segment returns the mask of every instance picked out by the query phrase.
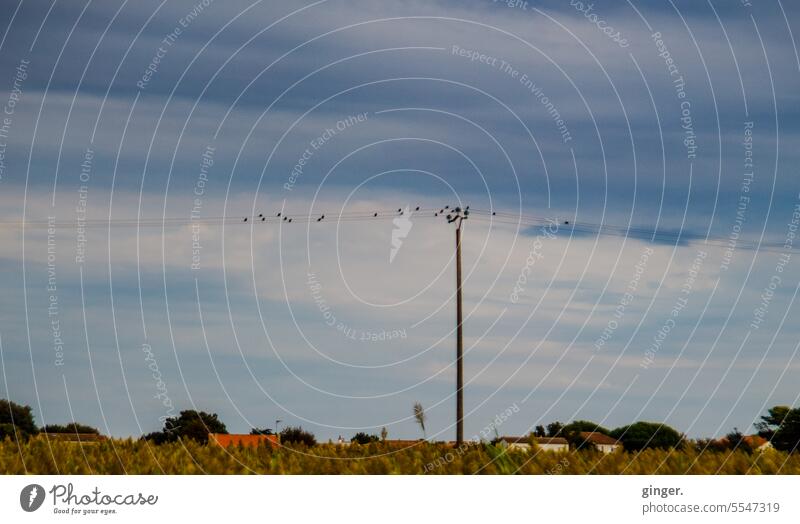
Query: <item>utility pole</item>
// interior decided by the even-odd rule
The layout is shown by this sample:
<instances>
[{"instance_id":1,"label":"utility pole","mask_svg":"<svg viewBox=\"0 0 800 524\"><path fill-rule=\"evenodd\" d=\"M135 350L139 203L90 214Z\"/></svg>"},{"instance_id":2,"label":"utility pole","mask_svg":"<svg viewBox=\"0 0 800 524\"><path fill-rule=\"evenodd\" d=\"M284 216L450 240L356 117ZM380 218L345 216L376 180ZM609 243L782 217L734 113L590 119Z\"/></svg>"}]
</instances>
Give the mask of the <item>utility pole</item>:
<instances>
[{"instance_id":1,"label":"utility pole","mask_svg":"<svg viewBox=\"0 0 800 524\"><path fill-rule=\"evenodd\" d=\"M462 310L462 275L461 252L461 229L463 221L469 217L469 206L462 211L461 207L456 207L453 214L447 215L448 223L456 223L456 302L457 339L456 350L456 370L457 374L456 387L456 445L460 447L464 440L463 424L464 415L463 406L463 333Z\"/></svg>"}]
</instances>

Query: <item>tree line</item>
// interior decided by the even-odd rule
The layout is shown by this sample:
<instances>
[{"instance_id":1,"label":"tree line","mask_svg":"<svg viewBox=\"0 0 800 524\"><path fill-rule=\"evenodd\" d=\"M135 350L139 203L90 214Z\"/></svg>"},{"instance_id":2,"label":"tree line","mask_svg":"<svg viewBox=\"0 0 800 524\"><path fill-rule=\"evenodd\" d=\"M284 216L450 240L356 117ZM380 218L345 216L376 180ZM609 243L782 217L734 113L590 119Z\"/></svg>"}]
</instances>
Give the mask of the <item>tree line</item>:
<instances>
[{"instance_id":1,"label":"tree line","mask_svg":"<svg viewBox=\"0 0 800 524\"><path fill-rule=\"evenodd\" d=\"M638 451L650 448L663 449L680 448L690 444L700 451L717 451L726 449L754 451L751 441L735 428L722 439L700 439L691 441L675 429L662 423L641 421L610 430L591 421L580 420L565 424L558 422L536 426L530 437L564 437L573 449L582 449L594 446L580 434L587 432L597 432L618 440L627 451ZM0 441L7 438L21 442L41 433L52 434L65 433L100 435L96 428L75 422L63 424L50 424L40 428L36 425L32 407L0 398ZM202 444L207 443L209 433L228 434L226 426L215 413L193 410L183 410L178 416L166 418L162 430L143 435L140 439L157 444L163 444L190 439ZM755 426L758 435L770 442L775 449L788 452L800 450L800 409L787 406L776 406L769 409ZM301 427L286 426L279 434L282 443L302 444L309 447L316 445L315 435ZM384 427L380 436L361 432L356 433L349 441L364 444L387 440L387 432ZM414 416L424 431L425 416L421 406L414 405ZM274 432L269 428L251 428L250 435L270 435Z\"/></svg>"}]
</instances>

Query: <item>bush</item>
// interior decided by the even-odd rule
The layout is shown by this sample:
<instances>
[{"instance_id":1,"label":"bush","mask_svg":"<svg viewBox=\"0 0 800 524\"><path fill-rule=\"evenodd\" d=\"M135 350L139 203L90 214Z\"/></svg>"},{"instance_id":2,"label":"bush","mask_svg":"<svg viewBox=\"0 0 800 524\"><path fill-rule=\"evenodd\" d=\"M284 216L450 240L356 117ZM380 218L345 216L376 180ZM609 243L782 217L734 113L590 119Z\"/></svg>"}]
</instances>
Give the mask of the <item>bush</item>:
<instances>
[{"instance_id":1,"label":"bush","mask_svg":"<svg viewBox=\"0 0 800 524\"><path fill-rule=\"evenodd\" d=\"M34 420L31 407L20 405L5 399L0 399L0 441L7 436L13 439L26 439L32 435L36 435L39 431Z\"/></svg>"},{"instance_id":2,"label":"bush","mask_svg":"<svg viewBox=\"0 0 800 524\"><path fill-rule=\"evenodd\" d=\"M682 445L683 439L682 435L672 428L664 424L649 422L636 422L636 423L611 430L610 436L619 440L623 443L625 449L629 451L637 451L649 448L665 449L679 447Z\"/></svg>"},{"instance_id":3,"label":"bush","mask_svg":"<svg viewBox=\"0 0 800 524\"><path fill-rule=\"evenodd\" d=\"M351 438L351 442L356 443L363 445L368 444L372 442L377 442L381 439L376 435L372 435L362 432L358 432Z\"/></svg>"},{"instance_id":4,"label":"bush","mask_svg":"<svg viewBox=\"0 0 800 524\"><path fill-rule=\"evenodd\" d=\"M100 435L99 429L89 426L73 422L65 425L53 424L43 426L45 427L41 430L46 433L69 433L92 434Z\"/></svg>"},{"instance_id":5,"label":"bush","mask_svg":"<svg viewBox=\"0 0 800 524\"><path fill-rule=\"evenodd\" d=\"M316 446L316 441L315 436L311 433L303 430L302 427L296 427L286 426L280 433L280 437L281 443L285 443L304 444L309 447Z\"/></svg>"},{"instance_id":6,"label":"bush","mask_svg":"<svg viewBox=\"0 0 800 524\"><path fill-rule=\"evenodd\" d=\"M208 433L217 433L228 434L225 424L219 420L217 414L210 414L203 411L186 410L180 412L179 417L170 417L165 420L164 427L161 432L155 432L144 435L142 438L158 444L175 441L179 438L184 439L191 439L204 444L208 442Z\"/></svg>"}]
</instances>

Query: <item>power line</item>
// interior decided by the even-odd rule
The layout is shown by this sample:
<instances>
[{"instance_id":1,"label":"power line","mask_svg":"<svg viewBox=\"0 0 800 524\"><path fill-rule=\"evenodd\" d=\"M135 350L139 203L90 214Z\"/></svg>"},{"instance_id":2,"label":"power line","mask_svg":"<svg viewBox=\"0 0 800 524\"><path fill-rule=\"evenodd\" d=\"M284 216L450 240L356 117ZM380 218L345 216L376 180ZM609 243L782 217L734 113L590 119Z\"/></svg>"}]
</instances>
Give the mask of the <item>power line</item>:
<instances>
[{"instance_id":1,"label":"power line","mask_svg":"<svg viewBox=\"0 0 800 524\"><path fill-rule=\"evenodd\" d=\"M770 252L791 250L783 242L768 240L761 241L716 235L701 236L684 230L672 230L642 226L622 226L612 224L571 220L557 217L514 213L482 209L471 209L471 219L485 223L530 227L555 227L554 235L564 229L569 237L597 235L625 238L666 245L703 245ZM392 220L405 214L404 208L365 211L305 213L292 214L284 211L270 214L260 213L246 216L172 217L120 218L91 219L67 221L29 220L0 221L0 228L60 229L91 228L171 228L192 225L218 226L225 225L297 224L359 222ZM418 206L408 210L413 219L434 219L444 215L453 208L446 206L435 208Z\"/></svg>"}]
</instances>

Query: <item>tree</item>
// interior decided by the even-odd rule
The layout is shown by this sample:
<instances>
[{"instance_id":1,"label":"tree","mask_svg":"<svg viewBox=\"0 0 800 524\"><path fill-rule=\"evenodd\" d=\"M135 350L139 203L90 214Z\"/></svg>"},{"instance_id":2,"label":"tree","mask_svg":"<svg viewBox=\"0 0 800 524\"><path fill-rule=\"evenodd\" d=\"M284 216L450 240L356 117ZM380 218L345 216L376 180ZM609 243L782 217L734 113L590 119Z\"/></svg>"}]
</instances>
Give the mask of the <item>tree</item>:
<instances>
[{"instance_id":1,"label":"tree","mask_svg":"<svg viewBox=\"0 0 800 524\"><path fill-rule=\"evenodd\" d=\"M208 442L208 433L217 433L228 434L225 424L219 420L217 414L210 414L203 411L190 410L180 411L179 417L170 417L165 420L164 427L161 432L155 432L148 434L143 437L146 440L150 440L157 444L168 442L175 442L178 438L187 439L192 439L204 444Z\"/></svg>"},{"instance_id":2,"label":"tree","mask_svg":"<svg viewBox=\"0 0 800 524\"><path fill-rule=\"evenodd\" d=\"M747 453L752 453L753 450L750 444L745 440L745 437L735 426L732 431L726 435L724 440L727 445L728 449L734 450L734 451L738 449L746 452Z\"/></svg>"},{"instance_id":3,"label":"tree","mask_svg":"<svg viewBox=\"0 0 800 524\"><path fill-rule=\"evenodd\" d=\"M793 409L788 406L775 406L767 410L768 414L761 417L762 421L755 424L758 434L764 438L771 440L777 430L782 424L787 415Z\"/></svg>"},{"instance_id":4,"label":"tree","mask_svg":"<svg viewBox=\"0 0 800 524\"><path fill-rule=\"evenodd\" d=\"M645 422L640 421L633 424L617 428L610 432L610 436L619 440L623 443L624 448L629 451L636 451L648 448L656 448L667 449L681 446L683 442L683 436L673 428L661 423Z\"/></svg>"},{"instance_id":5,"label":"tree","mask_svg":"<svg viewBox=\"0 0 800 524\"><path fill-rule=\"evenodd\" d=\"M547 425L547 437L559 437L563 428L563 424L559 421L555 421Z\"/></svg>"},{"instance_id":6,"label":"tree","mask_svg":"<svg viewBox=\"0 0 800 524\"><path fill-rule=\"evenodd\" d=\"M571 446L575 449L591 449L595 446L580 435L583 432L597 432L605 435L609 435L609 430L593 422L584 420L577 420L568 424L561 429L561 436L567 439Z\"/></svg>"},{"instance_id":7,"label":"tree","mask_svg":"<svg viewBox=\"0 0 800 524\"><path fill-rule=\"evenodd\" d=\"M269 428L252 428L250 432L250 435L274 435L273 431Z\"/></svg>"},{"instance_id":8,"label":"tree","mask_svg":"<svg viewBox=\"0 0 800 524\"><path fill-rule=\"evenodd\" d=\"M57 424L50 424L43 427L41 432L48 433L68 433L91 434L99 435L100 434L99 430L91 426L86 425L74 422L63 425Z\"/></svg>"},{"instance_id":9,"label":"tree","mask_svg":"<svg viewBox=\"0 0 800 524\"><path fill-rule=\"evenodd\" d=\"M316 445L316 437L311 433L303 430L302 427L296 427L286 426L280 433L280 439L282 443L304 444L309 447Z\"/></svg>"},{"instance_id":10,"label":"tree","mask_svg":"<svg viewBox=\"0 0 800 524\"><path fill-rule=\"evenodd\" d=\"M767 415L761 417L762 421L755 425L759 435L771 441L773 447L780 450L790 452L800 450L800 408L792 408L788 406L776 406L769 409Z\"/></svg>"},{"instance_id":11,"label":"tree","mask_svg":"<svg viewBox=\"0 0 800 524\"><path fill-rule=\"evenodd\" d=\"M771 442L775 448L783 451L792 452L800 450L800 408L790 409L784 418L780 427L776 430Z\"/></svg>"},{"instance_id":12,"label":"tree","mask_svg":"<svg viewBox=\"0 0 800 524\"><path fill-rule=\"evenodd\" d=\"M425 425L426 417L422 403L416 402L413 407L414 418L420 426L423 432L423 438L426 438L426 430Z\"/></svg>"},{"instance_id":13,"label":"tree","mask_svg":"<svg viewBox=\"0 0 800 524\"><path fill-rule=\"evenodd\" d=\"M381 441L385 442L388 436L388 431L386 427L383 427L381 431Z\"/></svg>"},{"instance_id":14,"label":"tree","mask_svg":"<svg viewBox=\"0 0 800 524\"><path fill-rule=\"evenodd\" d=\"M377 435L371 435L364 432L358 432L351 438L351 442L356 443L363 445L368 444L372 442L376 442L380 440Z\"/></svg>"},{"instance_id":15,"label":"tree","mask_svg":"<svg viewBox=\"0 0 800 524\"><path fill-rule=\"evenodd\" d=\"M537 437L544 437L547 435L546 432L545 427L542 425L537 425L534 431L534 435Z\"/></svg>"},{"instance_id":16,"label":"tree","mask_svg":"<svg viewBox=\"0 0 800 524\"><path fill-rule=\"evenodd\" d=\"M32 435L36 435L39 431L35 423L31 407L26 405L24 406L5 399L0 399L0 440L2 440L7 436L13 439L26 439Z\"/></svg>"}]
</instances>

